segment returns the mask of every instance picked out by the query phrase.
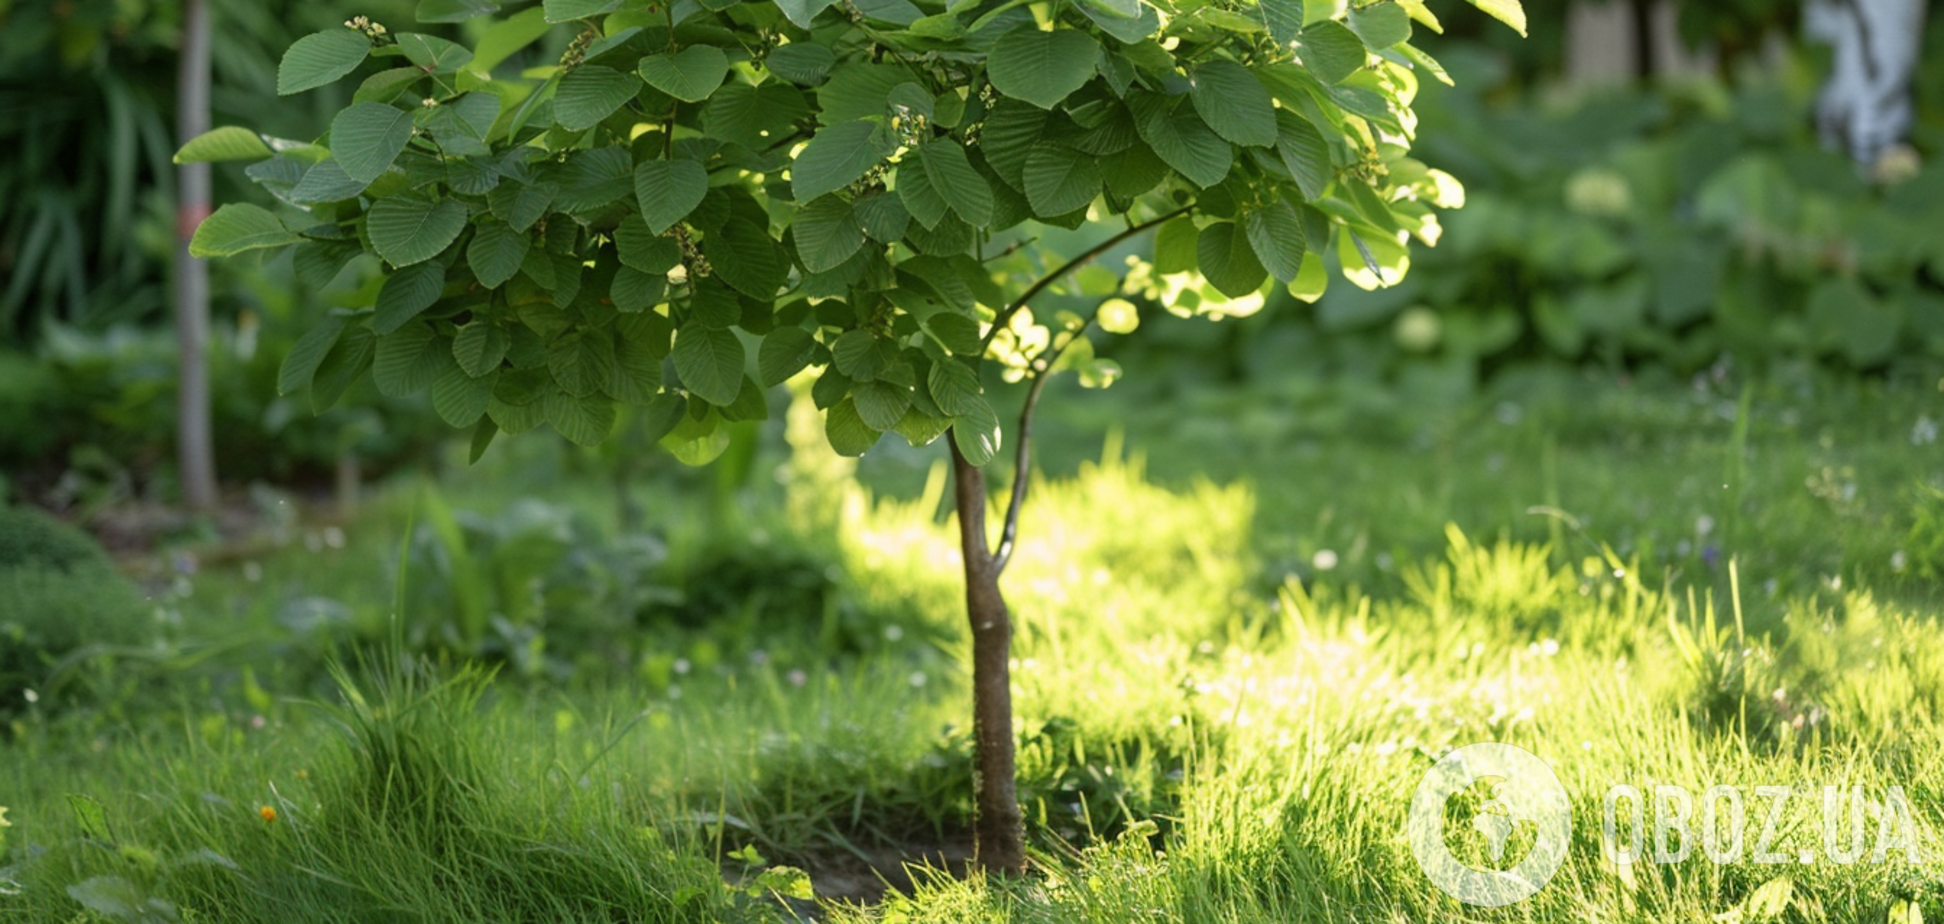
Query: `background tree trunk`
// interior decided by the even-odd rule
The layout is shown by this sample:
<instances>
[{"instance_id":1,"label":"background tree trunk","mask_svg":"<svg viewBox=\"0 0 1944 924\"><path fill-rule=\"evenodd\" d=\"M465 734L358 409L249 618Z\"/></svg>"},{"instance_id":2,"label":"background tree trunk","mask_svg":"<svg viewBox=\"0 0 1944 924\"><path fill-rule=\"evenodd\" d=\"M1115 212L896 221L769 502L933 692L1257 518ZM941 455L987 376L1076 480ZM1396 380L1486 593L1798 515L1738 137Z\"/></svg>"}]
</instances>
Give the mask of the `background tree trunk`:
<instances>
[{"instance_id":1,"label":"background tree trunk","mask_svg":"<svg viewBox=\"0 0 1944 924\"><path fill-rule=\"evenodd\" d=\"M1886 150L1904 138L1915 116L1910 89L1924 28L1925 0L1810 0L1804 10L1804 34L1829 42L1834 48L1831 74L1818 99L1816 114L1818 128L1826 145L1843 150L1864 166L1874 165Z\"/></svg>"},{"instance_id":2,"label":"background tree trunk","mask_svg":"<svg viewBox=\"0 0 1944 924\"><path fill-rule=\"evenodd\" d=\"M1017 873L1025 868L1023 819L1016 795L1016 770L1009 669L1011 630L1009 611L998 584L999 570L988 544L985 525L987 498L982 470L970 464L952 443L955 499L960 531L967 609L973 643L974 734L976 748L974 778L975 818L975 865L988 872Z\"/></svg>"},{"instance_id":3,"label":"background tree trunk","mask_svg":"<svg viewBox=\"0 0 1944 924\"><path fill-rule=\"evenodd\" d=\"M189 255L187 246L197 227L210 211L210 168L206 162L179 166L177 245L174 286L179 369L177 439L179 477L185 503L196 510L208 510L216 506L217 494L206 361L208 334L208 264ZM184 143L209 129L210 25L207 0L187 0L184 8L183 37L178 76L178 136Z\"/></svg>"}]
</instances>

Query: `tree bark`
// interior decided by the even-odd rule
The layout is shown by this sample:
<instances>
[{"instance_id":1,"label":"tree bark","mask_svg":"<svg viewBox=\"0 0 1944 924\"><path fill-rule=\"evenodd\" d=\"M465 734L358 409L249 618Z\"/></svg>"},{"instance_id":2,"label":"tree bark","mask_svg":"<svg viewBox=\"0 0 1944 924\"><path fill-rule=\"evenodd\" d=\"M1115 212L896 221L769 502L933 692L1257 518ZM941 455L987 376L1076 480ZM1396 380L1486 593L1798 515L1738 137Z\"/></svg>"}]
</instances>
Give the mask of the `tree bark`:
<instances>
[{"instance_id":1,"label":"tree bark","mask_svg":"<svg viewBox=\"0 0 1944 924\"><path fill-rule=\"evenodd\" d=\"M974 776L974 864L991 873L1021 873L1025 865L1023 818L1016 795L1016 770L1010 683L1010 615L998 583L999 567L988 545L985 524L987 497L982 471L967 460L948 435L953 459L956 508L959 524L967 610L973 642L974 735L976 748Z\"/></svg>"},{"instance_id":2,"label":"tree bark","mask_svg":"<svg viewBox=\"0 0 1944 924\"><path fill-rule=\"evenodd\" d=\"M208 264L189 255L187 246L197 227L210 211L210 169L208 163L193 163L179 167L177 250L175 257L175 313L178 342L177 449L179 476L185 504L196 510L210 510L217 504L217 491L206 359L208 335ZM210 26L207 0L186 0L177 90L179 144L209 130Z\"/></svg>"}]
</instances>

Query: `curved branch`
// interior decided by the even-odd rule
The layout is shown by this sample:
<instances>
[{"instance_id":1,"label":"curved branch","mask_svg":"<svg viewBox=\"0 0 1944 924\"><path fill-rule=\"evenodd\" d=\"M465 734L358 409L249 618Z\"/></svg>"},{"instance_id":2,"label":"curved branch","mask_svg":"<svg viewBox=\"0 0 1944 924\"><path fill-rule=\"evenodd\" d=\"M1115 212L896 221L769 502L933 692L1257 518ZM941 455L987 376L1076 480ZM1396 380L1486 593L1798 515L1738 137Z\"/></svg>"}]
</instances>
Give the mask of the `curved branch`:
<instances>
[{"instance_id":1,"label":"curved branch","mask_svg":"<svg viewBox=\"0 0 1944 924\"><path fill-rule=\"evenodd\" d=\"M1010 560L1015 545L1019 520L1029 485L1030 443L1030 430L1037 403L1046 383L1053 376L1053 368L1066 350L1082 337L1097 317L1098 309L1088 317L1066 342L1051 348L1035 361L1041 368L1036 372L1022 407L1016 434L1017 444L1014 473L999 546L994 553L994 568L997 573L1003 573Z\"/></svg>"},{"instance_id":2,"label":"curved branch","mask_svg":"<svg viewBox=\"0 0 1944 924\"><path fill-rule=\"evenodd\" d=\"M982 343L982 347L989 346L998 331L1005 328L1013 317L1034 298L1065 275L1132 237L1190 211L1193 205L1178 208L1141 223L1132 225L1065 263L1037 281L996 316Z\"/></svg>"}]
</instances>

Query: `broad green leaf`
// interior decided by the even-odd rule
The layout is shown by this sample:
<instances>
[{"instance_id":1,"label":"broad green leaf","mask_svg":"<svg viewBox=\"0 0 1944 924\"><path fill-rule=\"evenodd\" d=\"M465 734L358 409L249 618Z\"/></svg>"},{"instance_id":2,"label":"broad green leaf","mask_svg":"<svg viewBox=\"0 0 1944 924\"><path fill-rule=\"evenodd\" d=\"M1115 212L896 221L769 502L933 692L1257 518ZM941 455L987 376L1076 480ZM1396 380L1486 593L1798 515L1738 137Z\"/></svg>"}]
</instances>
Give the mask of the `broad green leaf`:
<instances>
[{"instance_id":1,"label":"broad green leaf","mask_svg":"<svg viewBox=\"0 0 1944 924\"><path fill-rule=\"evenodd\" d=\"M1410 14L1397 2L1381 2L1359 7L1354 6L1349 10L1348 27L1359 36L1367 47L1373 49L1389 48L1409 39L1411 34Z\"/></svg>"},{"instance_id":2,"label":"broad green leaf","mask_svg":"<svg viewBox=\"0 0 1944 924\"><path fill-rule=\"evenodd\" d=\"M638 77L598 65L584 64L562 77L554 97L554 114L557 124L570 131L582 131L598 124L623 106L641 90L642 82Z\"/></svg>"},{"instance_id":3,"label":"broad green leaf","mask_svg":"<svg viewBox=\"0 0 1944 924\"><path fill-rule=\"evenodd\" d=\"M952 427L954 441L961 454L974 466L984 466L999 454L1002 440L998 419L984 397L976 397L964 407L963 412L955 415Z\"/></svg>"},{"instance_id":4,"label":"broad green leaf","mask_svg":"<svg viewBox=\"0 0 1944 924\"><path fill-rule=\"evenodd\" d=\"M762 385L773 387L787 380L805 367L814 354L815 342L811 334L801 327L787 326L777 328L765 336L758 352L758 369Z\"/></svg>"},{"instance_id":5,"label":"broad green leaf","mask_svg":"<svg viewBox=\"0 0 1944 924\"><path fill-rule=\"evenodd\" d=\"M338 114L332 123L330 140L333 159L337 161L349 178L366 183L374 181L389 168L410 140L413 126L413 113L380 103L355 103Z\"/></svg>"},{"instance_id":6,"label":"broad green leaf","mask_svg":"<svg viewBox=\"0 0 1944 924\"><path fill-rule=\"evenodd\" d=\"M1296 40L1304 24L1305 13L1303 0L1259 0L1259 12L1268 31L1278 45L1286 49Z\"/></svg>"},{"instance_id":7,"label":"broad green leaf","mask_svg":"<svg viewBox=\"0 0 1944 924\"><path fill-rule=\"evenodd\" d=\"M782 82L771 81L758 86L734 82L725 85L711 96L702 111L703 128L706 135L761 151L784 144L793 136L796 122L811 114L810 107L799 90Z\"/></svg>"},{"instance_id":8,"label":"broad green leaf","mask_svg":"<svg viewBox=\"0 0 1944 924\"><path fill-rule=\"evenodd\" d=\"M1063 215L1085 207L1099 194L1102 178L1097 159L1052 142L1042 142L1034 146L1025 163L1022 177L1026 195L1035 214L1043 218Z\"/></svg>"},{"instance_id":9,"label":"broad green leaf","mask_svg":"<svg viewBox=\"0 0 1944 924\"><path fill-rule=\"evenodd\" d=\"M947 351L956 355L975 357L983 351L983 345L979 322L970 317L949 311L942 311L922 322L921 326L935 338Z\"/></svg>"},{"instance_id":10,"label":"broad green leaf","mask_svg":"<svg viewBox=\"0 0 1944 924\"><path fill-rule=\"evenodd\" d=\"M428 75L418 68L408 66L388 69L368 76L353 95L352 102L367 102L390 103L395 102L399 96Z\"/></svg>"},{"instance_id":11,"label":"broad green leaf","mask_svg":"<svg viewBox=\"0 0 1944 924\"><path fill-rule=\"evenodd\" d=\"M1527 35L1527 21L1520 0L1466 0L1472 5L1516 30L1523 37Z\"/></svg>"},{"instance_id":12,"label":"broad green leaf","mask_svg":"<svg viewBox=\"0 0 1944 924\"><path fill-rule=\"evenodd\" d=\"M858 457L874 446L882 436L881 432L869 426L863 419L852 398L846 397L826 411L825 430L827 439L834 451L843 456Z\"/></svg>"},{"instance_id":13,"label":"broad green leaf","mask_svg":"<svg viewBox=\"0 0 1944 924\"><path fill-rule=\"evenodd\" d=\"M1244 211L1242 222L1246 237L1260 263L1278 281L1287 284L1295 281L1301 269L1306 250L1306 237L1301 220L1293 206L1279 199L1263 207Z\"/></svg>"},{"instance_id":14,"label":"broad green leaf","mask_svg":"<svg viewBox=\"0 0 1944 924\"><path fill-rule=\"evenodd\" d=\"M842 265L864 245L865 234L850 203L837 196L827 195L813 200L799 209L792 224L792 232L799 258L807 270L814 273L830 272Z\"/></svg>"},{"instance_id":15,"label":"broad green leaf","mask_svg":"<svg viewBox=\"0 0 1944 924\"><path fill-rule=\"evenodd\" d=\"M951 206L932 184L928 174L915 158L901 163L896 173L896 191L909 216L926 229L935 229L951 211Z\"/></svg>"},{"instance_id":16,"label":"broad green leaf","mask_svg":"<svg viewBox=\"0 0 1944 924\"><path fill-rule=\"evenodd\" d=\"M853 203L853 209L864 232L873 240L887 244L897 242L905 236L911 217L899 195L880 192L873 192L860 197Z\"/></svg>"},{"instance_id":17,"label":"broad green leaf","mask_svg":"<svg viewBox=\"0 0 1944 924\"><path fill-rule=\"evenodd\" d=\"M895 428L911 404L911 389L906 386L880 380L861 383L855 387L850 400L854 403L857 412L867 426L878 431L887 431Z\"/></svg>"},{"instance_id":18,"label":"broad green leaf","mask_svg":"<svg viewBox=\"0 0 1944 924\"><path fill-rule=\"evenodd\" d=\"M974 227L983 227L990 223L994 205L991 186L972 166L964 149L958 142L945 138L929 142L917 148L917 157L931 185L959 216Z\"/></svg>"},{"instance_id":19,"label":"broad green leaf","mask_svg":"<svg viewBox=\"0 0 1944 924\"><path fill-rule=\"evenodd\" d=\"M914 402L894 430L914 448L926 447L951 428L952 419L935 416L920 410Z\"/></svg>"},{"instance_id":20,"label":"broad green leaf","mask_svg":"<svg viewBox=\"0 0 1944 924\"><path fill-rule=\"evenodd\" d=\"M1367 50L1362 40L1346 26L1334 21L1323 21L1305 28L1299 39L1299 53L1306 68L1320 80L1327 84L1337 84L1362 68L1367 60Z\"/></svg>"},{"instance_id":21,"label":"broad green leaf","mask_svg":"<svg viewBox=\"0 0 1944 924\"><path fill-rule=\"evenodd\" d=\"M368 328L354 327L347 329L337 343L327 354L310 380L309 401L313 414L319 414L333 406L371 365L377 338Z\"/></svg>"},{"instance_id":22,"label":"broad green leaf","mask_svg":"<svg viewBox=\"0 0 1944 924\"><path fill-rule=\"evenodd\" d=\"M428 387L446 368L457 366L448 343L437 335L432 328L422 323L411 323L378 338L372 368L373 382L381 393L389 397L405 397Z\"/></svg>"},{"instance_id":23,"label":"broad green leaf","mask_svg":"<svg viewBox=\"0 0 1944 924\"><path fill-rule=\"evenodd\" d=\"M1198 261L1202 274L1224 295L1231 299L1243 297L1256 291L1266 279L1268 273L1256 256L1243 230L1232 222L1217 222L1201 230L1197 243Z\"/></svg>"},{"instance_id":24,"label":"broad green leaf","mask_svg":"<svg viewBox=\"0 0 1944 924\"><path fill-rule=\"evenodd\" d=\"M618 341L614 351L615 361L607 392L616 399L635 405L652 405L662 389L662 361L667 341L662 342L660 353L652 339L624 338Z\"/></svg>"},{"instance_id":25,"label":"broad green leaf","mask_svg":"<svg viewBox=\"0 0 1944 924\"><path fill-rule=\"evenodd\" d=\"M833 71L829 79L816 93L819 124L826 126L864 119L882 119L890 116L890 95L894 89L911 81L912 73L905 68L887 64L860 63L846 63Z\"/></svg>"},{"instance_id":26,"label":"broad green leaf","mask_svg":"<svg viewBox=\"0 0 1944 924\"><path fill-rule=\"evenodd\" d=\"M1218 184L1227 176L1234 160L1234 149L1210 128L1192 111L1180 111L1177 99L1153 94L1129 95L1137 128L1142 138L1162 160L1200 187L1205 188Z\"/></svg>"},{"instance_id":27,"label":"broad green leaf","mask_svg":"<svg viewBox=\"0 0 1944 924\"><path fill-rule=\"evenodd\" d=\"M291 202L302 204L333 202L355 198L372 184L349 178L335 160L323 160L306 171L303 178L286 196Z\"/></svg>"},{"instance_id":28,"label":"broad green leaf","mask_svg":"<svg viewBox=\"0 0 1944 924\"><path fill-rule=\"evenodd\" d=\"M546 364L557 385L565 392L576 397L584 397L600 391L611 381L615 359L612 338L600 328L585 328L567 332L546 345Z\"/></svg>"},{"instance_id":29,"label":"broad green leaf","mask_svg":"<svg viewBox=\"0 0 1944 924\"><path fill-rule=\"evenodd\" d=\"M701 202L708 192L708 173L701 163L690 160L652 160L641 163L634 169L634 187L642 216L651 234L660 235L688 216Z\"/></svg>"},{"instance_id":30,"label":"broad green leaf","mask_svg":"<svg viewBox=\"0 0 1944 924\"><path fill-rule=\"evenodd\" d=\"M1048 113L1025 103L1002 99L990 110L979 134L980 149L987 163L1000 178L1017 190L1023 192L1022 174L1025 161L1032 148L1041 138L1049 119Z\"/></svg>"},{"instance_id":31,"label":"broad green leaf","mask_svg":"<svg viewBox=\"0 0 1944 924\"><path fill-rule=\"evenodd\" d=\"M698 102L707 98L721 85L729 67L727 59L722 50L710 45L692 45L676 53L651 55L642 59L638 70L642 79L657 89L683 102Z\"/></svg>"},{"instance_id":32,"label":"broad green leaf","mask_svg":"<svg viewBox=\"0 0 1944 924\"><path fill-rule=\"evenodd\" d=\"M620 146L604 146L575 152L564 167L555 174L557 185L553 206L558 211L596 213L607 211L635 187L634 176L636 167L628 150Z\"/></svg>"},{"instance_id":33,"label":"broad green leaf","mask_svg":"<svg viewBox=\"0 0 1944 924\"><path fill-rule=\"evenodd\" d=\"M469 376L478 377L499 368L508 350L510 339L503 329L485 320L476 319L458 329L453 342L453 354L458 366Z\"/></svg>"},{"instance_id":34,"label":"broad green leaf","mask_svg":"<svg viewBox=\"0 0 1944 924\"><path fill-rule=\"evenodd\" d=\"M625 266L645 274L660 275L674 268L681 260L680 246L671 238L651 232L645 223L632 216L620 224L615 233L618 257Z\"/></svg>"},{"instance_id":35,"label":"broad green leaf","mask_svg":"<svg viewBox=\"0 0 1944 924\"><path fill-rule=\"evenodd\" d=\"M673 363L684 387L691 393L714 405L728 405L735 400L741 387L745 357L742 341L732 332L725 329L712 329L692 322L680 329L676 336L672 354Z\"/></svg>"},{"instance_id":36,"label":"broad green leaf","mask_svg":"<svg viewBox=\"0 0 1944 924\"><path fill-rule=\"evenodd\" d=\"M777 7L791 23L800 28L808 29L816 16L824 10L835 4L836 0L775 0Z\"/></svg>"},{"instance_id":37,"label":"broad green leaf","mask_svg":"<svg viewBox=\"0 0 1944 924\"><path fill-rule=\"evenodd\" d=\"M347 28L337 27L300 38L285 53L278 68L277 91L279 95L288 95L332 83L348 74L364 61L371 50L371 41L360 32Z\"/></svg>"},{"instance_id":38,"label":"broad green leaf","mask_svg":"<svg viewBox=\"0 0 1944 924\"><path fill-rule=\"evenodd\" d=\"M198 258L225 257L251 250L281 247L299 242L303 239L288 229L275 215L260 207L243 203L230 203L220 207L197 227L189 246L190 255Z\"/></svg>"},{"instance_id":39,"label":"broad green leaf","mask_svg":"<svg viewBox=\"0 0 1944 924\"><path fill-rule=\"evenodd\" d=\"M489 26L474 47L474 57L469 66L470 71L485 74L512 55L531 44L551 29L543 8L533 7L512 15Z\"/></svg>"},{"instance_id":40,"label":"broad green leaf","mask_svg":"<svg viewBox=\"0 0 1944 924\"><path fill-rule=\"evenodd\" d=\"M598 445L605 440L614 427L615 407L611 398L598 394L578 398L555 390L547 394L542 405L547 423L562 436L578 445L590 447Z\"/></svg>"},{"instance_id":41,"label":"broad green leaf","mask_svg":"<svg viewBox=\"0 0 1944 924\"><path fill-rule=\"evenodd\" d=\"M1327 291L1329 275L1325 262L1318 250L1313 249L1306 254L1297 278L1288 288L1292 296L1307 304L1315 304ZM1311 243L1319 248L1325 245L1324 240Z\"/></svg>"},{"instance_id":42,"label":"broad green leaf","mask_svg":"<svg viewBox=\"0 0 1944 924\"><path fill-rule=\"evenodd\" d=\"M327 316L296 341L280 366L277 389L280 395L287 395L309 387L314 376L326 356L337 343L346 325L343 317L333 314Z\"/></svg>"},{"instance_id":43,"label":"broad green leaf","mask_svg":"<svg viewBox=\"0 0 1944 924\"><path fill-rule=\"evenodd\" d=\"M367 213L367 231L373 247L382 258L397 268L422 262L444 251L457 237L466 225L468 216L466 205L451 198L435 203L419 198L395 197L378 200Z\"/></svg>"},{"instance_id":44,"label":"broad green leaf","mask_svg":"<svg viewBox=\"0 0 1944 924\"><path fill-rule=\"evenodd\" d=\"M439 299L445 283L445 266L429 261L400 269L386 277L379 291L372 323L374 332L383 335L393 332L422 313Z\"/></svg>"},{"instance_id":45,"label":"broad green leaf","mask_svg":"<svg viewBox=\"0 0 1944 924\"><path fill-rule=\"evenodd\" d=\"M792 189L797 201L808 201L843 188L860 179L896 149L896 142L885 127L876 122L859 120L831 125L818 132L795 158L791 168Z\"/></svg>"},{"instance_id":46,"label":"broad green leaf","mask_svg":"<svg viewBox=\"0 0 1944 924\"><path fill-rule=\"evenodd\" d=\"M469 63L473 56L472 52L459 44L439 37L416 33L398 33L395 37L397 46L410 61L425 73L440 74L450 74Z\"/></svg>"},{"instance_id":47,"label":"broad green leaf","mask_svg":"<svg viewBox=\"0 0 1944 924\"><path fill-rule=\"evenodd\" d=\"M498 373L495 369L475 379L457 365L450 365L431 385L432 404L436 413L450 425L457 428L473 426L484 416L498 378Z\"/></svg>"},{"instance_id":48,"label":"broad green leaf","mask_svg":"<svg viewBox=\"0 0 1944 924\"><path fill-rule=\"evenodd\" d=\"M509 280L517 273L530 249L531 243L527 235L514 230L503 221L485 220L479 223L466 251L467 260L480 284L488 288L497 288Z\"/></svg>"},{"instance_id":49,"label":"broad green leaf","mask_svg":"<svg viewBox=\"0 0 1944 924\"><path fill-rule=\"evenodd\" d=\"M421 23L450 23L461 22L498 12L500 8L499 0L419 0L414 17Z\"/></svg>"},{"instance_id":50,"label":"broad green leaf","mask_svg":"<svg viewBox=\"0 0 1944 924\"><path fill-rule=\"evenodd\" d=\"M645 312L664 301L667 293L667 277L661 272L643 272L633 267L624 265L616 271L610 290L610 299L616 311L626 314Z\"/></svg>"},{"instance_id":51,"label":"broad green leaf","mask_svg":"<svg viewBox=\"0 0 1944 924\"><path fill-rule=\"evenodd\" d=\"M788 44L772 49L764 61L764 65L770 72L798 86L812 86L824 82L835 63L835 55L828 47L812 42Z\"/></svg>"},{"instance_id":52,"label":"broad green leaf","mask_svg":"<svg viewBox=\"0 0 1944 924\"><path fill-rule=\"evenodd\" d=\"M549 183L538 183L530 185L508 182L503 182L488 194L487 199L492 214L507 222L513 229L522 232L529 230L546 212L556 195L556 187Z\"/></svg>"},{"instance_id":53,"label":"broad green leaf","mask_svg":"<svg viewBox=\"0 0 1944 924\"><path fill-rule=\"evenodd\" d=\"M1409 265L1408 250L1404 245L1371 229L1368 237L1344 227L1338 237L1338 256L1344 278L1363 289L1372 290L1398 284L1406 275Z\"/></svg>"},{"instance_id":54,"label":"broad green leaf","mask_svg":"<svg viewBox=\"0 0 1944 924\"><path fill-rule=\"evenodd\" d=\"M1277 154L1296 182L1304 197L1313 201L1322 197L1324 191L1334 179L1335 170L1328 145L1317 128L1304 118L1284 108L1276 113L1278 131Z\"/></svg>"},{"instance_id":55,"label":"broad green leaf","mask_svg":"<svg viewBox=\"0 0 1944 924\"><path fill-rule=\"evenodd\" d=\"M973 367L955 360L948 360L933 363L927 377L927 387L933 401L947 416L960 417L973 412L974 408L986 405L978 373Z\"/></svg>"},{"instance_id":56,"label":"broad green leaf","mask_svg":"<svg viewBox=\"0 0 1944 924\"><path fill-rule=\"evenodd\" d=\"M1096 322L1101 329L1109 333L1126 335L1132 333L1139 327L1139 316L1137 307L1126 299L1112 298L1101 303L1095 314Z\"/></svg>"},{"instance_id":57,"label":"broad green leaf","mask_svg":"<svg viewBox=\"0 0 1944 924\"><path fill-rule=\"evenodd\" d=\"M789 271L788 262L780 247L768 234L765 227L745 218L735 218L704 242L703 251L714 270L715 276L749 297L766 300L773 298L785 281Z\"/></svg>"},{"instance_id":58,"label":"broad green leaf","mask_svg":"<svg viewBox=\"0 0 1944 924\"><path fill-rule=\"evenodd\" d=\"M1233 61L1218 59L1197 66L1190 76L1190 97L1203 122L1225 139L1238 145L1268 147L1277 140L1276 110L1270 94L1248 69Z\"/></svg>"},{"instance_id":59,"label":"broad green leaf","mask_svg":"<svg viewBox=\"0 0 1944 924\"><path fill-rule=\"evenodd\" d=\"M1166 275L1196 270L1198 264L1197 245L1198 230L1191 218L1181 217L1166 222L1156 232L1154 251L1154 261L1156 272Z\"/></svg>"},{"instance_id":60,"label":"broad green leaf","mask_svg":"<svg viewBox=\"0 0 1944 924\"><path fill-rule=\"evenodd\" d=\"M175 164L182 164L268 158L274 153L255 132L236 126L223 126L204 133L184 144L172 159Z\"/></svg>"},{"instance_id":61,"label":"broad green leaf","mask_svg":"<svg viewBox=\"0 0 1944 924\"><path fill-rule=\"evenodd\" d=\"M550 23L560 23L583 19L613 12L623 6L623 0L543 0L546 21Z\"/></svg>"},{"instance_id":62,"label":"broad green leaf","mask_svg":"<svg viewBox=\"0 0 1944 924\"><path fill-rule=\"evenodd\" d=\"M882 368L883 355L880 351L877 337L868 330L858 329L845 332L830 344L833 365L848 378L860 382L873 380Z\"/></svg>"},{"instance_id":63,"label":"broad green leaf","mask_svg":"<svg viewBox=\"0 0 1944 924\"><path fill-rule=\"evenodd\" d=\"M1030 23L1021 25L999 37L987 60L987 75L994 87L1007 96L1030 103L1042 109L1050 109L1093 78L1100 53L1099 43L1086 32L1069 28L1047 32Z\"/></svg>"}]
</instances>

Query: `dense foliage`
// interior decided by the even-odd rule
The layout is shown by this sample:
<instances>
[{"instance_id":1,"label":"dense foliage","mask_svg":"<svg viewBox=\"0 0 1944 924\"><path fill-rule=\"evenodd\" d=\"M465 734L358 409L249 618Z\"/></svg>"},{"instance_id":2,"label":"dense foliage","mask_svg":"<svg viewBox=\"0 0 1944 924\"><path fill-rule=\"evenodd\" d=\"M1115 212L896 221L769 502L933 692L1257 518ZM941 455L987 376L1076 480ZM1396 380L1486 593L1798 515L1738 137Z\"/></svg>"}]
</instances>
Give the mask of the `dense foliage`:
<instances>
[{"instance_id":1,"label":"dense foliage","mask_svg":"<svg viewBox=\"0 0 1944 924\"><path fill-rule=\"evenodd\" d=\"M49 683L75 687L66 681L92 681L84 667L90 661L117 648L139 648L157 637L153 612L133 585L118 573L106 554L83 533L33 510L0 507L0 716L11 716L31 708L43 696L54 696ZM64 688L63 699L73 700L76 690Z\"/></svg>"},{"instance_id":2,"label":"dense foliage","mask_svg":"<svg viewBox=\"0 0 1944 924\"><path fill-rule=\"evenodd\" d=\"M1152 262L1136 260L1126 282L1075 282L1095 305L1125 288L1206 313L1253 311L1270 279L1311 297L1324 287L1324 254L1334 253L1360 285L1397 281L1409 265L1407 240L1437 241L1435 206L1459 204L1457 183L1407 156L1418 78L1443 71L1410 43L1413 17L1434 21L1420 3L1223 5L1091 2L1042 12L1009 2L929 8L911 4L711 3L663 8L624 0L553 0L490 25L473 48L359 18L298 41L279 69L280 93L330 85L375 58L395 66L370 75L317 144L292 144L225 127L189 143L178 159L261 159L252 176L307 216L289 221L253 204L227 204L200 228L193 249L206 257L293 247L301 277L321 286L361 253L373 252L392 268L368 308L336 311L293 349L280 384L326 407L366 371L386 395L431 391L433 407L453 426L475 427L475 445L546 423L577 443L599 443L612 430L617 404L644 405L648 429L686 461L708 460L727 443L721 424L768 416L765 390L808 366L825 366L812 391L834 449L854 456L892 430L917 446L952 430L960 451L981 465L999 450L1000 428L977 371L986 356L1021 373L1083 341L1083 316L1035 317L1026 299L1061 281L1047 237L1116 217L1131 232L1157 227ZM558 65L496 78L493 69L559 23L579 31ZM1118 371L1080 348L1063 355L1087 380L1108 381ZM1120 301L1100 321L1116 330L1136 323ZM487 11L494 4L451 4L450 19ZM1517 25L1517 4L1479 3Z\"/></svg>"}]
</instances>

